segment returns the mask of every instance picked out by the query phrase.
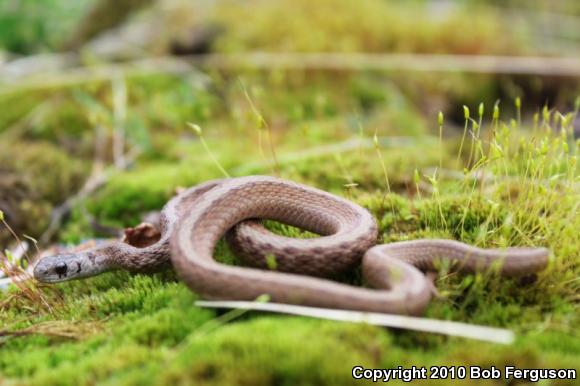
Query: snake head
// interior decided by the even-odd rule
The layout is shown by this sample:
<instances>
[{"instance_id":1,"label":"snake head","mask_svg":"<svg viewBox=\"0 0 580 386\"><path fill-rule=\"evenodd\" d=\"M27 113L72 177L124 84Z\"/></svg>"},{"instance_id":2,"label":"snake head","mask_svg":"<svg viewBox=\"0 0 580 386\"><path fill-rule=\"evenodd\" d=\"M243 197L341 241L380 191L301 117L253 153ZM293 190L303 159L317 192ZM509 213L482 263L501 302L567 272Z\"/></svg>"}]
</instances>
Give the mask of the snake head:
<instances>
[{"instance_id":1,"label":"snake head","mask_svg":"<svg viewBox=\"0 0 580 386\"><path fill-rule=\"evenodd\" d=\"M63 254L48 256L43 258L38 261L34 268L33 273L35 279L41 282L50 283L60 282L92 276L96 274L95 270L94 257L89 253L77 253L73 254Z\"/></svg>"}]
</instances>

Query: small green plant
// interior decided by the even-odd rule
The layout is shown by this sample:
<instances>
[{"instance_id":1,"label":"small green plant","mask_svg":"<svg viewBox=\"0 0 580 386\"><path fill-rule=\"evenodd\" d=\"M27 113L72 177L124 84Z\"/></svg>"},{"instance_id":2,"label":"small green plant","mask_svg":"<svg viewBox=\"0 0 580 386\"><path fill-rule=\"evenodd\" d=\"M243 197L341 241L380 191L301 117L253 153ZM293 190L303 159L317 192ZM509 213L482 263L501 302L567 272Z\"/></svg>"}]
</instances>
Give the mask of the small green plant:
<instances>
[{"instance_id":1,"label":"small green plant","mask_svg":"<svg viewBox=\"0 0 580 386\"><path fill-rule=\"evenodd\" d=\"M460 145L457 157L457 163L459 167L460 165L460 160L462 153L464 143L467 132L468 127L470 120L470 112L468 107L464 105L463 106L464 118L465 124L464 122L464 127Z\"/></svg>"},{"instance_id":2,"label":"small green plant","mask_svg":"<svg viewBox=\"0 0 580 386\"><path fill-rule=\"evenodd\" d=\"M272 131L270 126L264 117L260 112L254 103L248 91L243 84L241 84L242 90L247 101L250 106L252 113L255 118L256 124L258 131L258 141L261 152L265 156L262 143L262 132L264 131L266 135L270 153L273 161L273 171L276 175L280 175L280 168L276 153L275 148L273 141Z\"/></svg>"},{"instance_id":3,"label":"small green plant","mask_svg":"<svg viewBox=\"0 0 580 386\"><path fill-rule=\"evenodd\" d=\"M516 119L517 123L517 127L521 127L521 99L518 95L518 97L516 97L514 102L516 110L516 114L517 118Z\"/></svg>"},{"instance_id":4,"label":"small green plant","mask_svg":"<svg viewBox=\"0 0 580 386\"><path fill-rule=\"evenodd\" d=\"M438 118L439 136L439 147L440 151L439 162L439 169L442 169L442 162L444 149L443 146L443 132L444 116L443 112L440 111L438 114Z\"/></svg>"},{"instance_id":5,"label":"small green plant","mask_svg":"<svg viewBox=\"0 0 580 386\"><path fill-rule=\"evenodd\" d=\"M219 162L215 156L211 151L208 145L203 136L203 131L199 125L192 123L186 123L198 137L204 148L207 153L223 175L228 178L231 177L225 169Z\"/></svg>"}]
</instances>

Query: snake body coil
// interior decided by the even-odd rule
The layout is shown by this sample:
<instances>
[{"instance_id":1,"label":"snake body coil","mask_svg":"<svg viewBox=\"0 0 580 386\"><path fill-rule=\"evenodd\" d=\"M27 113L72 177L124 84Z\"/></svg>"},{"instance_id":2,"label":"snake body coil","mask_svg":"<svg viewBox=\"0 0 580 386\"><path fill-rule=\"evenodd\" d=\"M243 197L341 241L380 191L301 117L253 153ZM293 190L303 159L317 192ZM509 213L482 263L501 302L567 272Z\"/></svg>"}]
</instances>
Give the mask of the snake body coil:
<instances>
[{"instance_id":1,"label":"snake body coil","mask_svg":"<svg viewBox=\"0 0 580 386\"><path fill-rule=\"evenodd\" d=\"M39 281L54 282L90 276L112 269L121 268L137 272L158 270L171 261L178 274L192 290L209 299L252 300L266 293L275 302L334 308L405 314L421 314L431 299L431 283L420 270L431 270L436 259L449 259L458 263L461 270L472 271L485 269L497 263L503 275L522 275L542 269L547 264L548 252L545 248L512 248L493 250L480 249L450 240L415 240L375 246L378 232L375 220L367 210L351 202L317 189L272 177L250 176L208 182L185 191L169 202L162 211L160 222L161 237L154 245L141 248L118 242L81 253L51 256L40 260L35 267L34 274ZM294 239L273 234L253 219L271 219L317 233L323 237L309 239ZM247 264L261 269L223 265L212 258L217 242L229 231L229 243ZM363 278L375 289L355 287L325 279L348 271L362 263Z\"/></svg>"}]
</instances>

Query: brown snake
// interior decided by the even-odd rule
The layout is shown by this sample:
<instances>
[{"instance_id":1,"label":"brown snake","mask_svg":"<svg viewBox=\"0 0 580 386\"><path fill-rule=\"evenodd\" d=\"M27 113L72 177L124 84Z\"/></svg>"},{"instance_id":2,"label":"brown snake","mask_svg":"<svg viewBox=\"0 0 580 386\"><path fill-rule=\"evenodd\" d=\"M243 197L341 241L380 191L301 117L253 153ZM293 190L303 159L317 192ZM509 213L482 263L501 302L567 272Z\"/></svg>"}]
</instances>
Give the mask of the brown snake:
<instances>
[{"instance_id":1,"label":"brown snake","mask_svg":"<svg viewBox=\"0 0 580 386\"><path fill-rule=\"evenodd\" d=\"M456 241L429 239L399 242L375 246L378 234L376 222L367 210L351 202L320 190L280 179L263 176L251 176L207 182L189 189L169 201L161 213L160 226L161 237L155 244L140 249L125 243L117 242L79 253L50 256L40 260L34 268L34 278L44 282L55 282L91 276L120 267L134 272L155 271L167 265L170 259L178 274L193 291L208 299L252 300L267 293L274 302L343 309L416 315L423 312L432 297L432 284L421 271L433 270L435 261L445 258L457 263L459 269L466 271L482 270L496 264L503 275L510 276L526 274L543 269L548 261L548 250L544 248L512 248L491 250L473 247ZM323 237L307 239L294 239L273 234L256 221L250 219L271 219L316 233ZM227 233L229 243L247 264L261 269L223 265L212 258L217 242ZM376 289L355 287L326 279L348 271L361 264L364 281Z\"/></svg>"}]
</instances>

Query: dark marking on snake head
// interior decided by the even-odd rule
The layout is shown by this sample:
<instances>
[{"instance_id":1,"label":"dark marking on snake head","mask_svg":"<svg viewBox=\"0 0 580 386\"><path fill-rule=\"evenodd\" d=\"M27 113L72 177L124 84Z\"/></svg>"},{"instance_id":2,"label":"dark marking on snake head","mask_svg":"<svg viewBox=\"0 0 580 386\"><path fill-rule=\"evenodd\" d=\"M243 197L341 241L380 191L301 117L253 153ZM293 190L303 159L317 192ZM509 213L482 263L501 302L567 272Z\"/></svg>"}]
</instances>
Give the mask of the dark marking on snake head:
<instances>
[{"instance_id":1,"label":"dark marking on snake head","mask_svg":"<svg viewBox=\"0 0 580 386\"><path fill-rule=\"evenodd\" d=\"M59 275L59 278L64 276L65 278L67 275L68 267L66 263L64 262L59 262L54 266L55 273Z\"/></svg>"},{"instance_id":2,"label":"dark marking on snake head","mask_svg":"<svg viewBox=\"0 0 580 386\"><path fill-rule=\"evenodd\" d=\"M77 265L77 269L76 273L80 273L81 271L81 263L77 261L76 263Z\"/></svg>"}]
</instances>

